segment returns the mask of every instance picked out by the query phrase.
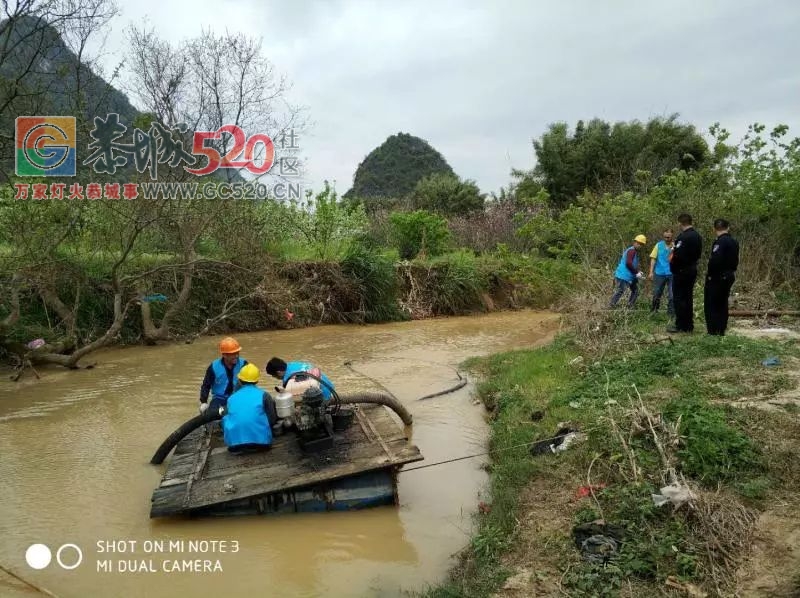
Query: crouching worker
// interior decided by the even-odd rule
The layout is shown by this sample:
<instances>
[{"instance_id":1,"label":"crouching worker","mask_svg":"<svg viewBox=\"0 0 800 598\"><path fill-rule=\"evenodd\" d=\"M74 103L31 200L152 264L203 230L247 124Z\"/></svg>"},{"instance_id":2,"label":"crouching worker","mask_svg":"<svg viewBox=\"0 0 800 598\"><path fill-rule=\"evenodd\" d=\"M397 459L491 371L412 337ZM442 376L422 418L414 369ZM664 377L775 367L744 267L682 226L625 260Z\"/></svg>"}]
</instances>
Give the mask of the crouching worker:
<instances>
[{"instance_id":1,"label":"crouching worker","mask_svg":"<svg viewBox=\"0 0 800 598\"><path fill-rule=\"evenodd\" d=\"M286 362L277 357L272 357L264 368L269 375L280 380L285 390L299 396L309 386L320 387L325 401L330 400L332 392L335 388L331 380L311 363L299 361ZM321 384L317 379L321 380Z\"/></svg>"},{"instance_id":2,"label":"crouching worker","mask_svg":"<svg viewBox=\"0 0 800 598\"><path fill-rule=\"evenodd\" d=\"M269 449L272 443L272 427L278 420L274 401L269 394L257 386L259 378L259 369L254 364L246 364L239 373L238 378L241 385L228 399L222 419L222 426L225 444L231 452L248 452Z\"/></svg>"}]
</instances>

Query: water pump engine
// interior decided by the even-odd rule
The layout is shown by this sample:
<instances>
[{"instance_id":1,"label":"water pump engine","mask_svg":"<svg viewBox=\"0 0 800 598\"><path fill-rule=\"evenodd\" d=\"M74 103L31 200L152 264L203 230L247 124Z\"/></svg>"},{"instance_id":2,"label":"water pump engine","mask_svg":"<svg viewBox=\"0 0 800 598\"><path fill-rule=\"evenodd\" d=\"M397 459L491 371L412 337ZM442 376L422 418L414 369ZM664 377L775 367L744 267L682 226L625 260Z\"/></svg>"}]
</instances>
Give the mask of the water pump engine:
<instances>
[{"instance_id":1,"label":"water pump engine","mask_svg":"<svg viewBox=\"0 0 800 598\"><path fill-rule=\"evenodd\" d=\"M331 415L327 413L327 406L321 389L315 386L307 388L303 393L301 401L296 405L294 422L297 429L301 447L306 451L312 452L333 447L333 428Z\"/></svg>"}]
</instances>

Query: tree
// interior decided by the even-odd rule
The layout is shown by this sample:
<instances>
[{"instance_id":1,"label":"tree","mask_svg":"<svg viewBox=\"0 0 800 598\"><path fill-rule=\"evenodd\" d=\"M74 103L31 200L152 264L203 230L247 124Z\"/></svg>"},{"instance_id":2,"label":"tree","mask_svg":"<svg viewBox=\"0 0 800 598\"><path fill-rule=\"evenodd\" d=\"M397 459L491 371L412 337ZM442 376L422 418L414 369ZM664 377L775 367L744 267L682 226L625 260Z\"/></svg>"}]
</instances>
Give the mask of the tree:
<instances>
[{"instance_id":1,"label":"tree","mask_svg":"<svg viewBox=\"0 0 800 598\"><path fill-rule=\"evenodd\" d=\"M290 86L286 77L278 74L272 64L263 53L261 40L244 35L227 32L221 36L207 30L191 40L173 43L159 38L152 29L133 27L127 31L133 57L130 66L130 90L156 119L170 128L185 122L189 130L215 131L224 125L236 125L250 135L263 132L275 140L292 129L300 129L305 125L303 111L287 103L286 96ZM224 132L219 140L207 140L206 145L213 145L223 157L233 148L233 136ZM256 144L257 161L263 158L265 149L261 144ZM224 169L230 180L240 180L234 169Z\"/></svg>"},{"instance_id":2,"label":"tree","mask_svg":"<svg viewBox=\"0 0 800 598\"><path fill-rule=\"evenodd\" d=\"M676 114L668 118L653 118L645 124L637 121L610 123L596 118L588 122L578 121L573 134L566 123L555 123L537 140L533 141L537 162L528 177L544 187L556 207L562 208L586 190L598 193L618 193L628 190L647 191L647 187L674 170L697 170L705 164L709 157L708 146L692 125L679 123Z\"/></svg>"},{"instance_id":3,"label":"tree","mask_svg":"<svg viewBox=\"0 0 800 598\"><path fill-rule=\"evenodd\" d=\"M133 58L130 64L130 86L154 120L172 129L186 123L188 130L216 131L224 125L236 125L248 134L265 133L274 138L294 127L302 126L301 111L284 103L289 82L276 74L273 66L263 54L260 40L233 33L218 35L208 31L185 43L173 44L157 37L153 30L131 27L128 32ZM182 281L176 288L175 299L169 303L158 324L154 320L153 311L149 303L141 302L142 329L145 341L150 343L168 338L170 321L187 306L199 262L197 244L215 228L224 228L229 220L239 220L232 212L239 209L237 203L226 201L206 202L183 201L172 203L164 213L165 220L160 224L164 238L171 239L171 250L182 258L173 267L173 273ZM233 148L233 135L224 132L220 140L209 140L223 157ZM194 176L179 168L165 168L161 180L185 180ZM233 169L224 169L228 179L242 180ZM262 158L265 147L257 145ZM189 138L184 138L184 146L190 145Z\"/></svg>"},{"instance_id":4,"label":"tree","mask_svg":"<svg viewBox=\"0 0 800 598\"><path fill-rule=\"evenodd\" d=\"M352 240L364 233L367 223L367 219L363 206L339 201L335 190L326 180L324 189L312 199L312 192L308 191L305 204L292 203L287 212L287 224L286 233L297 232L312 249L317 259L329 260L345 253Z\"/></svg>"},{"instance_id":5,"label":"tree","mask_svg":"<svg viewBox=\"0 0 800 598\"><path fill-rule=\"evenodd\" d=\"M158 210L148 203L140 202L117 204L126 208L121 214L122 225L113 226L114 236L108 237L107 231L95 226L95 238L83 238L85 222L98 219L98 213L87 213L86 204L54 202L15 202L6 193L2 199L1 238L13 238L15 242L6 261L12 271L11 309L0 335L0 343L7 352L15 354L21 363L49 363L75 369L83 357L115 340L121 330L130 308L137 302L133 282L141 275L125 271L141 246L142 234L158 217ZM85 272L79 265L101 255L105 247L115 247L108 260L109 269L102 283L112 304L112 321L95 322L95 329L87 335L81 334L78 323L83 291L87 282ZM19 321L19 293L23 288L36 294L58 319L56 327L52 330L54 338L35 349L9 339L11 327ZM96 242L102 236L103 244Z\"/></svg>"},{"instance_id":6,"label":"tree","mask_svg":"<svg viewBox=\"0 0 800 598\"><path fill-rule=\"evenodd\" d=\"M410 202L413 209L423 209L448 215L460 215L483 210L485 197L481 192L473 180L461 181L454 175L440 173L431 175L420 180L412 193Z\"/></svg>"}]
</instances>

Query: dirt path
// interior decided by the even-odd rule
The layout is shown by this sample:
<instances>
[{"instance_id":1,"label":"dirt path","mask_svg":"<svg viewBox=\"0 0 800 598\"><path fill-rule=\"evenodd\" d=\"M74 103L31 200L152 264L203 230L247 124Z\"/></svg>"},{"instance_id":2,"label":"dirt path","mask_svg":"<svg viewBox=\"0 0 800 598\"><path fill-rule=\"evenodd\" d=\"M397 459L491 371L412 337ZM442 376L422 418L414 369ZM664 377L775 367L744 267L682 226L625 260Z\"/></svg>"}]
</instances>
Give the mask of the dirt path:
<instances>
[{"instance_id":1,"label":"dirt path","mask_svg":"<svg viewBox=\"0 0 800 598\"><path fill-rule=\"evenodd\" d=\"M739 595L743 597L759 597L792 598L800 597L800 512L797 505L788 505L785 507L764 512L759 519L755 533L751 557L738 572Z\"/></svg>"}]
</instances>

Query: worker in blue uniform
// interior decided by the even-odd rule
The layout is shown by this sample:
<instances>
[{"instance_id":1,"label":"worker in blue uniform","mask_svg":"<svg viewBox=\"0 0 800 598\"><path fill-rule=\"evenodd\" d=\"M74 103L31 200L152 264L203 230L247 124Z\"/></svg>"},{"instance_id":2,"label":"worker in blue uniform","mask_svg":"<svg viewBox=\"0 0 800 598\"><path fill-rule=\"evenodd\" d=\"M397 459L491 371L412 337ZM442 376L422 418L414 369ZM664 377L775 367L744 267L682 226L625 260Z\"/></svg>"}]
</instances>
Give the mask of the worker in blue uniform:
<instances>
[{"instance_id":1,"label":"worker in blue uniform","mask_svg":"<svg viewBox=\"0 0 800 598\"><path fill-rule=\"evenodd\" d=\"M214 412L225 405L229 396L233 393L237 385L237 377L241 370L248 362L240 357L241 347L236 339L228 337L220 341L219 348L221 357L213 361L207 368L201 388L199 411L203 413L210 407ZM208 403L209 393L213 399Z\"/></svg>"},{"instance_id":2,"label":"worker in blue uniform","mask_svg":"<svg viewBox=\"0 0 800 598\"><path fill-rule=\"evenodd\" d=\"M247 363L238 374L240 386L227 400L227 406L223 409L222 426L225 444L231 452L247 452L266 449L272 446L272 427L277 421L276 407L273 399L267 392L258 387L259 373L257 366Z\"/></svg>"},{"instance_id":3,"label":"worker in blue uniform","mask_svg":"<svg viewBox=\"0 0 800 598\"><path fill-rule=\"evenodd\" d=\"M272 357L266 365L266 372L271 376L282 381L281 383L284 388L291 379L302 381L308 379L308 373L322 381L320 385L325 401L330 400L332 392L335 388L333 382L315 366L311 363L300 361L293 361L287 362L277 357Z\"/></svg>"}]
</instances>

